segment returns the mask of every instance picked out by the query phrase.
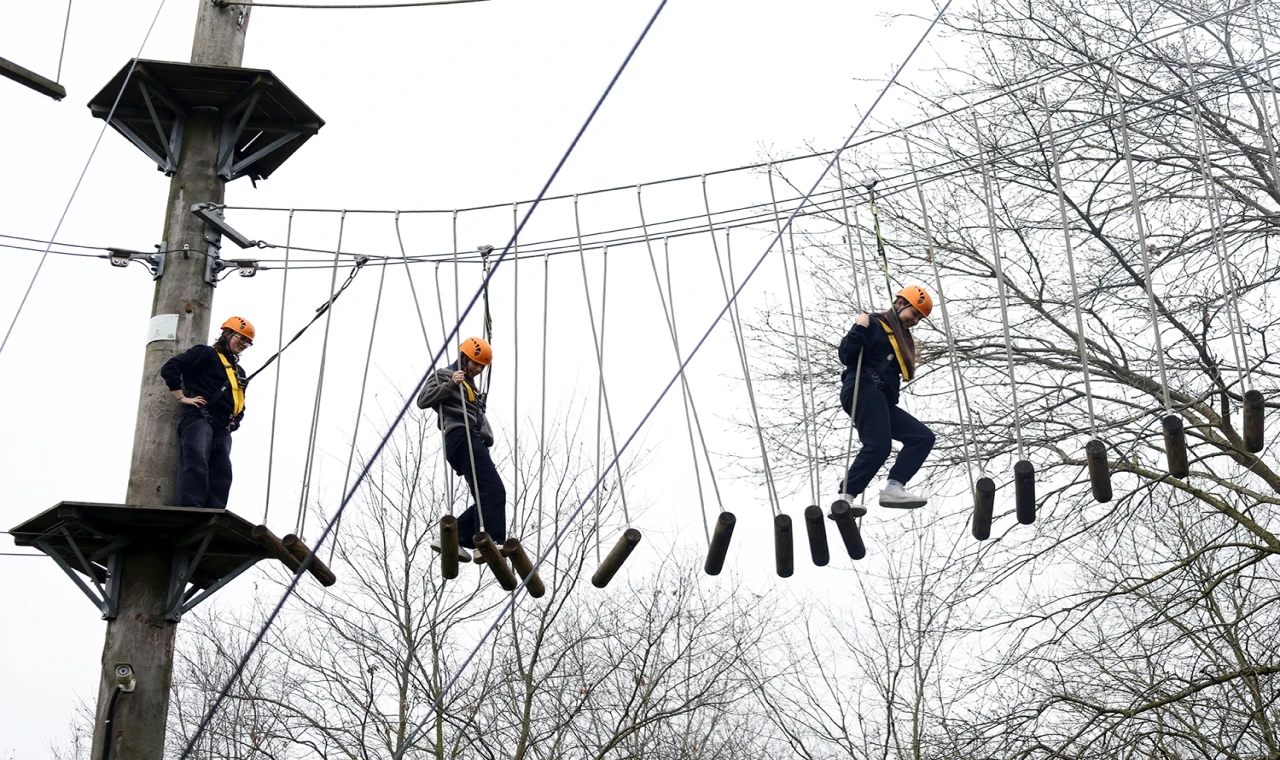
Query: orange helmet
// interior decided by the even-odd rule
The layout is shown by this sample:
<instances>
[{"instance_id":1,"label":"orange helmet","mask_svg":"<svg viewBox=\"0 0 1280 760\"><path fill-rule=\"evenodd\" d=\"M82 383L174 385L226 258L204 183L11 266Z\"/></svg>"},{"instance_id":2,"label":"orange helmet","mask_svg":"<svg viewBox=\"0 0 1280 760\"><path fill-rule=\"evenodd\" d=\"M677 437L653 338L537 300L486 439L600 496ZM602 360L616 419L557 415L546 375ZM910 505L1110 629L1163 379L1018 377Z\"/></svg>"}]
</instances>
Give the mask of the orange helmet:
<instances>
[{"instance_id":1,"label":"orange helmet","mask_svg":"<svg viewBox=\"0 0 1280 760\"><path fill-rule=\"evenodd\" d=\"M233 316L225 321L222 325L222 329L229 329L252 341L255 337L255 330L251 322L241 317Z\"/></svg>"},{"instance_id":2,"label":"orange helmet","mask_svg":"<svg viewBox=\"0 0 1280 760\"><path fill-rule=\"evenodd\" d=\"M462 355L483 366L489 366L491 362L493 354L492 349L488 342L480 338L474 337L469 337L461 343L459 351Z\"/></svg>"},{"instance_id":3,"label":"orange helmet","mask_svg":"<svg viewBox=\"0 0 1280 760\"><path fill-rule=\"evenodd\" d=\"M933 305L932 299L928 293L921 287L917 285L912 285L904 288L895 294L895 298L902 298L911 306L915 308L923 317L928 317L932 309Z\"/></svg>"}]
</instances>

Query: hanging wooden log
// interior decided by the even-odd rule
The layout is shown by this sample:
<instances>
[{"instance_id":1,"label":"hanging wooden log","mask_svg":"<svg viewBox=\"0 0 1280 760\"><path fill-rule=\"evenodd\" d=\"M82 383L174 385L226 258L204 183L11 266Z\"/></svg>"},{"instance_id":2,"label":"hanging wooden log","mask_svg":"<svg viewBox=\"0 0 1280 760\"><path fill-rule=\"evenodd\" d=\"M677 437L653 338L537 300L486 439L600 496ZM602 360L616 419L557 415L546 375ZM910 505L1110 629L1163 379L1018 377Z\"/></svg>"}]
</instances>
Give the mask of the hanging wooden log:
<instances>
[{"instance_id":1,"label":"hanging wooden log","mask_svg":"<svg viewBox=\"0 0 1280 760\"><path fill-rule=\"evenodd\" d=\"M1033 464L1026 460L1021 460L1015 463L1014 469L1016 514L1019 523L1026 525L1034 523L1036 518L1035 470Z\"/></svg>"},{"instance_id":2,"label":"hanging wooden log","mask_svg":"<svg viewBox=\"0 0 1280 760\"><path fill-rule=\"evenodd\" d=\"M794 553L792 523L791 517L783 513L774 517L775 550L776 570L780 577L790 577L794 572Z\"/></svg>"},{"instance_id":3,"label":"hanging wooden log","mask_svg":"<svg viewBox=\"0 0 1280 760\"><path fill-rule=\"evenodd\" d=\"M445 515L440 518L439 524L441 553L440 551L442 576L446 579L456 579L459 571L459 541L456 516L450 515Z\"/></svg>"},{"instance_id":4,"label":"hanging wooden log","mask_svg":"<svg viewBox=\"0 0 1280 760\"><path fill-rule=\"evenodd\" d=\"M831 518L836 524L847 552L851 559L856 560L863 559L866 555L866 550L852 510L847 502L843 500L838 500L831 505Z\"/></svg>"},{"instance_id":5,"label":"hanging wooden log","mask_svg":"<svg viewBox=\"0 0 1280 760\"><path fill-rule=\"evenodd\" d=\"M1105 443L1097 439L1088 441L1085 448L1087 467L1094 499L1100 503L1107 503L1112 499L1113 495L1107 451Z\"/></svg>"},{"instance_id":6,"label":"hanging wooden log","mask_svg":"<svg viewBox=\"0 0 1280 760\"><path fill-rule=\"evenodd\" d=\"M704 566L705 574L716 576L722 571L736 523L736 518L734 514L724 510L718 517L712 536Z\"/></svg>"},{"instance_id":7,"label":"hanging wooden log","mask_svg":"<svg viewBox=\"0 0 1280 760\"><path fill-rule=\"evenodd\" d=\"M1245 392L1244 399L1243 425L1245 448L1252 453L1260 453L1264 447L1264 419L1265 409L1263 393L1255 389Z\"/></svg>"},{"instance_id":8,"label":"hanging wooden log","mask_svg":"<svg viewBox=\"0 0 1280 760\"><path fill-rule=\"evenodd\" d=\"M982 541L989 539L993 517L996 488L995 482L990 477L980 477L976 484L974 491L974 509L972 525L972 534L977 540Z\"/></svg>"},{"instance_id":9,"label":"hanging wooden log","mask_svg":"<svg viewBox=\"0 0 1280 760\"><path fill-rule=\"evenodd\" d=\"M835 503L842 503L846 505L845 510L853 517L864 517L867 513L867 509L865 505L861 503L855 503L851 500L838 500L832 504L832 514L835 514Z\"/></svg>"},{"instance_id":10,"label":"hanging wooden log","mask_svg":"<svg viewBox=\"0 0 1280 760\"><path fill-rule=\"evenodd\" d=\"M534 572L534 565L518 539L510 538L504 543L501 554L510 559L515 570L524 581L526 590L533 598L541 598L545 593L545 586L538 573Z\"/></svg>"},{"instance_id":11,"label":"hanging wooden log","mask_svg":"<svg viewBox=\"0 0 1280 760\"><path fill-rule=\"evenodd\" d=\"M329 567L317 557L303 541L294 534L288 534L280 541L285 549L299 562L300 566L305 565L309 573L326 588L336 583L336 576ZM312 554L310 563L306 564L307 557Z\"/></svg>"},{"instance_id":12,"label":"hanging wooden log","mask_svg":"<svg viewBox=\"0 0 1280 760\"><path fill-rule=\"evenodd\" d=\"M598 588L605 588L624 563L641 539L641 532L633 528L627 528L613 548L605 558L591 579L592 584Z\"/></svg>"},{"instance_id":13,"label":"hanging wooden log","mask_svg":"<svg viewBox=\"0 0 1280 760\"><path fill-rule=\"evenodd\" d=\"M511 591L517 588L519 582L511 568L490 536L485 531L475 534L473 541L479 554L488 565L495 578L504 590Z\"/></svg>"},{"instance_id":14,"label":"hanging wooden log","mask_svg":"<svg viewBox=\"0 0 1280 760\"><path fill-rule=\"evenodd\" d=\"M812 559L815 565L820 567L829 564L830 558L824 516L820 507L813 505L805 509L804 514L809 545Z\"/></svg>"},{"instance_id":15,"label":"hanging wooden log","mask_svg":"<svg viewBox=\"0 0 1280 760\"><path fill-rule=\"evenodd\" d=\"M1164 438L1168 471L1171 476L1184 479L1189 473L1189 463L1184 426L1181 418L1175 415L1168 415L1162 419L1162 429Z\"/></svg>"}]
</instances>

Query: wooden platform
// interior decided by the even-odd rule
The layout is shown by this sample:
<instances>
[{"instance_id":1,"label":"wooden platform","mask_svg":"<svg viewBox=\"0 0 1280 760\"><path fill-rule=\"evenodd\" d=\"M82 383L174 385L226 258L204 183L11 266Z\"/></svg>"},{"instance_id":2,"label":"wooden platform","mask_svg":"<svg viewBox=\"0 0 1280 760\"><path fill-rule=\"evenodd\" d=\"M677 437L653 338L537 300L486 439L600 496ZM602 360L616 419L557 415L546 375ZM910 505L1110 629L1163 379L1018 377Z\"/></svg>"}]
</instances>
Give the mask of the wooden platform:
<instances>
[{"instance_id":1,"label":"wooden platform","mask_svg":"<svg viewBox=\"0 0 1280 760\"><path fill-rule=\"evenodd\" d=\"M166 617L175 620L260 560L275 558L295 572L300 562L275 541L255 539L255 525L228 510L169 507L151 507L67 501L58 504L11 529L16 545L34 547L48 554L109 619L115 617L118 594L115 584L122 555L132 550L160 550L174 553Z\"/></svg>"}]
</instances>

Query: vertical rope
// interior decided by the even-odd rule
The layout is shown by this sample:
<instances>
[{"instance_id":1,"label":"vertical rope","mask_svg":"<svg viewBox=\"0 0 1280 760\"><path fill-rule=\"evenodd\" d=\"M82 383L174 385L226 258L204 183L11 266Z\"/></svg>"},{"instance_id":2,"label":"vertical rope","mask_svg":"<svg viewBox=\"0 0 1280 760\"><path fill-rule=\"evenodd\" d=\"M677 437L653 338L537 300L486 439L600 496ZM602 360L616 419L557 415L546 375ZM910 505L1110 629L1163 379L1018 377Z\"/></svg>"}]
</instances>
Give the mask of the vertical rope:
<instances>
[{"instance_id":1,"label":"vertical rope","mask_svg":"<svg viewBox=\"0 0 1280 760\"><path fill-rule=\"evenodd\" d=\"M1021 417L1017 394L1017 383L1014 366L1012 342L1008 314L1005 279L997 230L991 179L990 174L988 152L984 146L975 110L971 114L977 147L982 156L980 163L988 224L998 284L998 289L1008 370L1010 380L1017 450L1019 460L1026 460L1021 425Z\"/></svg>"},{"instance_id":2,"label":"vertical rope","mask_svg":"<svg viewBox=\"0 0 1280 760\"><path fill-rule=\"evenodd\" d=\"M334 300L338 267L345 224L346 210L340 213L338 237L331 272L331 289L325 317L325 327L315 396L304 472L303 483L295 528L295 532L300 538L304 534L306 519L306 505L309 495L313 474L320 412L328 345L332 315L335 307Z\"/></svg>"},{"instance_id":3,"label":"vertical rope","mask_svg":"<svg viewBox=\"0 0 1280 760\"><path fill-rule=\"evenodd\" d=\"M858 206L854 206L854 227L856 234L864 273L863 280L867 293L866 309L869 310L875 302L875 298L872 287L869 263L867 260L867 252L859 216ZM864 311L860 300L859 302L859 309Z\"/></svg>"},{"instance_id":4,"label":"vertical rope","mask_svg":"<svg viewBox=\"0 0 1280 760\"><path fill-rule=\"evenodd\" d=\"M853 246L853 232L850 224L848 211L849 203L847 197L843 171L841 167L841 152L838 152L836 158L837 179L839 186L841 206L845 231L844 238L848 251L851 268L853 286L852 290L859 312L864 311L858 284L858 278ZM859 244L863 243L859 233ZM864 271L865 269L865 249L864 251Z\"/></svg>"},{"instance_id":5,"label":"vertical rope","mask_svg":"<svg viewBox=\"0 0 1280 760\"><path fill-rule=\"evenodd\" d=\"M1259 36L1260 46L1266 64L1267 80L1272 97L1272 105L1276 108L1277 118L1280 119L1280 100L1277 96L1273 67L1266 41L1266 35L1258 9L1258 0L1251 0L1251 5ZM1272 180L1271 185L1280 191L1280 171L1277 167L1277 154L1271 122L1265 96L1260 98L1262 112L1264 121L1264 128L1263 139L1268 149L1271 163Z\"/></svg>"},{"instance_id":6,"label":"vertical rope","mask_svg":"<svg viewBox=\"0 0 1280 760\"><path fill-rule=\"evenodd\" d=\"M436 296L442 334L442 347L441 351L442 357L447 349L446 345L449 339L449 329L446 325L439 274L441 262L437 259L434 276ZM448 496L446 507L446 514L454 515L454 502L456 498L456 493L453 478L453 472L451 467L444 468L446 492ZM445 434L441 426L441 452L444 453ZM455 244L454 251L458 250ZM434 357L434 353L429 354Z\"/></svg>"},{"instance_id":7,"label":"vertical rope","mask_svg":"<svg viewBox=\"0 0 1280 760\"><path fill-rule=\"evenodd\" d=\"M1072 293L1073 307L1077 328L1077 346L1080 358L1088 411L1091 436L1094 440L1098 437L1088 358L1086 338L1077 277L1074 261L1074 250L1071 238L1066 206L1066 195L1061 173L1061 159L1050 114L1047 118L1046 127L1053 165L1054 180L1057 194ZM1040 89L1047 108L1048 104L1044 88Z\"/></svg>"},{"instance_id":8,"label":"vertical rope","mask_svg":"<svg viewBox=\"0 0 1280 760\"><path fill-rule=\"evenodd\" d=\"M795 302L792 290L792 278L787 262L786 248L782 240L781 220L778 208L774 183L774 168L771 161L768 165L768 184L776 231L779 238L780 255L788 298L795 362L800 382L800 403L802 411L803 433L806 451L806 476L810 488L812 503L816 504L818 500L817 492L814 450L810 440L809 407L804 390L805 365L802 357ZM794 258L794 240L792 240L792 255Z\"/></svg>"},{"instance_id":9,"label":"vertical rope","mask_svg":"<svg viewBox=\"0 0 1280 760\"><path fill-rule=\"evenodd\" d=\"M267 482L264 502L263 525L268 522L271 490L273 479L274 447L277 418L280 377L282 371L284 326L284 321L291 246L291 235L294 210L290 208L288 217L285 248L278 339L277 358L272 406L271 426L269 440Z\"/></svg>"},{"instance_id":10,"label":"vertical rope","mask_svg":"<svg viewBox=\"0 0 1280 760\"><path fill-rule=\"evenodd\" d=\"M972 414L968 402L963 375L959 370L959 364L954 337L951 327L943 283L936 257L927 205L916 167L912 144L909 135L903 134L912 178L920 207L927 257L931 265L950 359L950 367L960 424L966 471L971 492L976 486L972 468L973 452L977 448L976 437L973 443L973 449L970 448L970 437L974 436Z\"/></svg>"},{"instance_id":11,"label":"vertical rope","mask_svg":"<svg viewBox=\"0 0 1280 760\"><path fill-rule=\"evenodd\" d=\"M470 432L469 418L466 409L466 390L461 383L458 387L463 412L464 430L466 436L469 459L472 474L471 485L471 490L478 517L479 532L487 533L484 516L483 507L479 497L478 488L478 476L475 461L472 438ZM459 361L459 369L461 370L462 361ZM470 381L464 380L464 384Z\"/></svg>"},{"instance_id":12,"label":"vertical rope","mask_svg":"<svg viewBox=\"0 0 1280 760\"><path fill-rule=\"evenodd\" d=\"M1236 364L1236 370L1242 395L1247 388L1246 372L1251 382L1251 373L1248 368L1245 344L1244 324L1238 306L1238 299L1233 276L1228 279L1227 253L1221 203L1208 158L1208 141L1201 110L1202 106L1195 83L1195 70L1191 63L1189 48L1185 34L1181 37L1185 63L1188 68L1188 81L1201 175L1210 219L1212 243L1217 261L1217 267L1226 307L1229 334Z\"/></svg>"},{"instance_id":13,"label":"vertical rope","mask_svg":"<svg viewBox=\"0 0 1280 760\"><path fill-rule=\"evenodd\" d=\"M591 299L582 238L578 201L575 194L574 206L575 235L583 279L585 295L593 341L593 348L597 359L599 383L598 388L598 399L603 401L604 412L614 458L618 459L619 455L604 371L604 346L603 339L604 317L604 303L605 293L602 293L601 325L598 331ZM631 524L622 473L622 466L617 469L618 486L625 520L628 529Z\"/></svg>"},{"instance_id":14,"label":"vertical rope","mask_svg":"<svg viewBox=\"0 0 1280 760\"><path fill-rule=\"evenodd\" d=\"M664 295L662 281L657 268L643 204L641 185L636 185L636 196L642 232L662 310L675 353L681 383L682 401L691 448L692 458L706 540L710 542L709 516L707 512L696 448L693 436L693 420L697 418L696 406L693 402L692 390L683 367L683 358L679 349L674 312L674 293L671 289L669 274L669 241L663 237L664 259L667 264L668 281L667 288L670 294L670 306L668 302L668 296ZM701 432L700 420L698 426Z\"/></svg>"},{"instance_id":15,"label":"vertical rope","mask_svg":"<svg viewBox=\"0 0 1280 760\"><path fill-rule=\"evenodd\" d=\"M1160 330L1157 305L1152 278L1152 272L1146 230L1137 189L1130 144L1127 117L1127 110L1120 80L1116 77L1117 100L1119 109L1121 134L1133 212L1144 270L1144 282L1151 314L1154 340L1166 414L1172 414L1172 409Z\"/></svg>"},{"instance_id":16,"label":"vertical rope","mask_svg":"<svg viewBox=\"0 0 1280 760\"><path fill-rule=\"evenodd\" d=\"M602 375L598 375L597 388L596 433L596 483L601 482L602 437L603 423L604 379ZM604 348L603 343L605 334L607 310L608 262L608 246L602 248L602 276L601 283L602 291L601 304L600 347L602 356ZM597 488L595 494L595 523L594 528L596 561L598 565L601 561L600 521L603 505L602 489Z\"/></svg>"},{"instance_id":17,"label":"vertical rope","mask_svg":"<svg viewBox=\"0 0 1280 760\"><path fill-rule=\"evenodd\" d=\"M796 286L796 300L799 310L800 337L803 350L803 361L802 389L807 387L809 407L813 415L811 420L806 416L807 423L806 432L812 438L813 464L813 504L817 505L820 491L819 474L821 453L819 447L817 424L817 409L814 376L811 352L811 342L809 336L801 284L804 280L800 276L799 261L794 238L794 226L788 228L788 237Z\"/></svg>"},{"instance_id":18,"label":"vertical rope","mask_svg":"<svg viewBox=\"0 0 1280 760\"><path fill-rule=\"evenodd\" d=\"M845 233L844 237L849 254L853 287L853 293L858 313L865 311L862 301L853 246L853 231L850 226L848 211L849 202L847 197L841 161L842 150L836 153L836 164ZM861 350L855 368L855 384L850 413L850 425L846 447L844 468L841 473L841 493L847 492L846 478L854 456L853 452L854 436L856 428L855 420L857 400L860 390L861 371L863 355ZM858 242L862 257L864 279L868 281L868 293L870 297L870 289L864 243L859 225L857 232Z\"/></svg>"},{"instance_id":19,"label":"vertical rope","mask_svg":"<svg viewBox=\"0 0 1280 760\"><path fill-rule=\"evenodd\" d=\"M539 435L538 494L537 554L542 555L542 527L544 511L544 474L546 462L545 449L548 350L547 349L549 313L549 254L544 252L544 281L542 330L540 423Z\"/></svg>"},{"instance_id":20,"label":"vertical rope","mask_svg":"<svg viewBox=\"0 0 1280 760\"><path fill-rule=\"evenodd\" d=\"M520 429L518 381L519 355L519 276L520 268L518 203L512 203L513 234L511 248L513 273L512 318L513 341L512 346L513 381L512 380L513 426L512 444L513 482L512 521L515 525L516 510L520 500L520 469L519 447ZM540 546L541 534L539 525L538 541Z\"/></svg>"}]
</instances>

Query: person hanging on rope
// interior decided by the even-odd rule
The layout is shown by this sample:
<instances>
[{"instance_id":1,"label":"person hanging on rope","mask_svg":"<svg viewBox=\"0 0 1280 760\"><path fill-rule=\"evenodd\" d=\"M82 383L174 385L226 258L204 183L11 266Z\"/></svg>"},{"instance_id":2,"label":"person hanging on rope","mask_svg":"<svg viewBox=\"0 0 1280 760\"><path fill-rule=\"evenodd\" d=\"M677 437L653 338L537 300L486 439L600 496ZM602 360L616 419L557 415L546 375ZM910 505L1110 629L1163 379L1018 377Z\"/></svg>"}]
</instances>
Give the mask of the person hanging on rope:
<instances>
[{"instance_id":1,"label":"person hanging on rope","mask_svg":"<svg viewBox=\"0 0 1280 760\"><path fill-rule=\"evenodd\" d=\"M915 344L910 329L931 313L932 299L922 287L911 285L896 293L892 309L878 314L860 314L839 347L839 358L846 367L842 375L841 404L847 415L851 413L863 447L850 466L839 497L853 505L852 500L864 491L891 453L891 439L903 444L879 498L880 506L895 508L917 508L925 505L928 499L907 492L905 486L921 467L934 445L935 435L929 428L898 406L901 382L914 378L916 366ZM854 405L855 387L858 396Z\"/></svg>"},{"instance_id":2,"label":"person hanging on rope","mask_svg":"<svg viewBox=\"0 0 1280 760\"><path fill-rule=\"evenodd\" d=\"M481 530L481 508L484 528L499 547L506 541L505 488L488 450L494 444L494 435L485 414L485 396L479 392L476 379L492 362L492 349L487 341L472 336L461 343L458 362L431 374L417 400L418 407L437 411L439 428L444 431L445 458L452 468L469 486L474 503L458 517L459 560L465 562L471 559L468 549L475 550L473 536ZM439 542L432 542L432 549L440 551Z\"/></svg>"},{"instance_id":3,"label":"person hanging on rope","mask_svg":"<svg viewBox=\"0 0 1280 760\"><path fill-rule=\"evenodd\" d=\"M231 452L231 433L239 428L245 409L244 395L247 384L246 374L240 364L240 354L254 342L255 330L248 320L234 316L223 322L220 335L213 345L197 345L170 359L160 368L160 375L181 407L178 423L180 445L177 484L177 505L184 507L225 509L232 480Z\"/></svg>"}]
</instances>

